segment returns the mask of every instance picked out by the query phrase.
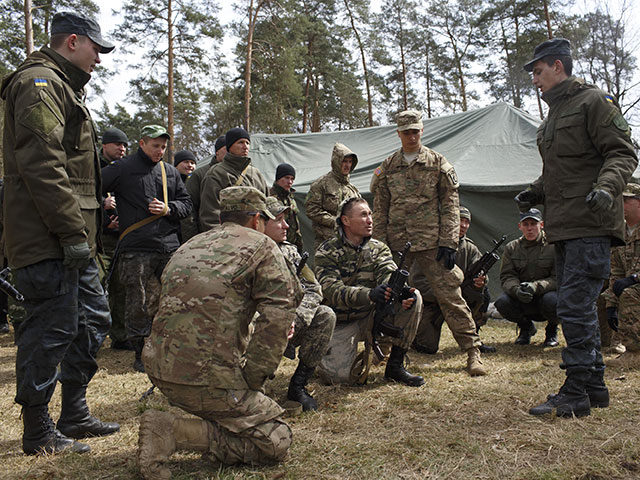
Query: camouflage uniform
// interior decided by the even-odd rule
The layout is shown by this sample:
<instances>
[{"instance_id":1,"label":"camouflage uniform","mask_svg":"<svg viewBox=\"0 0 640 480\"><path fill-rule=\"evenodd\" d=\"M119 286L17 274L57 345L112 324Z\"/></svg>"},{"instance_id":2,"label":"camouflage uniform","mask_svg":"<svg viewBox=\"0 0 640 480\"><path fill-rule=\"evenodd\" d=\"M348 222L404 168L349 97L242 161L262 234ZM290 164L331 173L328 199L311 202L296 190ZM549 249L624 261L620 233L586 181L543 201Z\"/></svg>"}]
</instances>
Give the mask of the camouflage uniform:
<instances>
[{"instance_id":1,"label":"camouflage uniform","mask_svg":"<svg viewBox=\"0 0 640 480\"><path fill-rule=\"evenodd\" d=\"M402 250L406 242L410 241L412 245L407 261L413 271L420 270L428 282L444 316L446 322L462 350L469 351L481 345L470 310L462 296L460 286L465 277L458 265L449 271L436 258L438 247L458 248L460 225L459 211L458 180L453 166L440 154L422 145L416 158L408 165L403 158L403 151L399 150L384 161L374 172L375 177L372 182L374 198L374 208L373 237L385 242L395 251ZM427 292L422 290L423 298ZM422 322L430 321L425 317Z\"/></svg>"},{"instance_id":2,"label":"camouflage uniform","mask_svg":"<svg viewBox=\"0 0 640 480\"><path fill-rule=\"evenodd\" d=\"M315 261L315 272L322 289L325 301L336 313L337 321L329 352L323 359L319 367L319 374L331 383L347 383L353 381L350 375L351 370L357 355L358 342L365 340L371 316L375 311L375 304L369 299L369 293L374 287L388 282L392 273L397 269L389 249L384 243L374 239L366 239L362 245L356 247L346 240L341 228L337 235L322 244L316 252ZM414 339L422 311L422 298L416 290L416 302L410 310L405 310L396 304L396 313L392 324L403 329L402 337L392 339L392 343L404 350L408 349Z\"/></svg>"},{"instance_id":3,"label":"camouflage uniform","mask_svg":"<svg viewBox=\"0 0 640 480\"><path fill-rule=\"evenodd\" d=\"M277 368L287 342L287 333L295 317L295 310L302 297L299 285L287 267L280 251L272 240L259 232L234 223L225 222L221 226L193 238L174 253L163 273L160 307L143 353L145 368L152 382L159 387L172 403L201 418L196 424L204 432L202 440L211 454L223 464L259 464L282 460L291 444L291 429L279 418L284 409L263 393L264 382ZM240 211L265 211L264 198L256 189L245 187L230 187L220 194L222 207ZM249 197L260 199L262 207L248 208L244 200ZM141 466L150 467L145 448L141 444ZM175 439L180 448L180 420L174 422ZM189 441L182 446L192 445L197 439L188 434ZM142 471L146 478L154 478L150 473ZM256 310L259 314L252 323Z\"/></svg>"},{"instance_id":4,"label":"camouflage uniform","mask_svg":"<svg viewBox=\"0 0 640 480\"><path fill-rule=\"evenodd\" d=\"M312 222L315 239L316 250L323 241L330 239L335 235L335 229L336 213L340 204L346 199L360 196L358 189L349 182L349 176L342 173L342 163L346 155L353 155L353 161L350 172L353 172L356 167L358 160L354 152L342 144L336 143L332 151L331 164L331 171L312 183L309 191L305 200L306 215Z\"/></svg>"},{"instance_id":5,"label":"camouflage uniform","mask_svg":"<svg viewBox=\"0 0 640 480\"><path fill-rule=\"evenodd\" d=\"M285 206L291 209L285 214L285 219L290 228L287 231L287 241L296 246L299 253L303 253L303 240L300 228L299 215L299 210L294 197L295 189L291 188L289 192L276 183L274 183L270 190L270 195L275 197Z\"/></svg>"}]
</instances>

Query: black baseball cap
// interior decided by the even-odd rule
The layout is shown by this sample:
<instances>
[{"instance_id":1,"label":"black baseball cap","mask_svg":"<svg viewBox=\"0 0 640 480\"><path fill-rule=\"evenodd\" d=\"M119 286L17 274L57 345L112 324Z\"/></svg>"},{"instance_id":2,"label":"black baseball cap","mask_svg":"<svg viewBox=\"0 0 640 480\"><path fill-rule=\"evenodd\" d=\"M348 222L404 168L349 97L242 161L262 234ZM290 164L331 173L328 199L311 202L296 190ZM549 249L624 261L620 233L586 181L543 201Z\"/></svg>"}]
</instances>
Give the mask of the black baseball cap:
<instances>
[{"instance_id":1,"label":"black baseball cap","mask_svg":"<svg viewBox=\"0 0 640 480\"><path fill-rule=\"evenodd\" d=\"M532 71L535 63L545 57L550 56L571 56L571 49L569 40L562 38L556 38L554 39L548 40L538 45L535 49L533 59L526 63L523 67L525 71L530 72Z\"/></svg>"},{"instance_id":2,"label":"black baseball cap","mask_svg":"<svg viewBox=\"0 0 640 480\"><path fill-rule=\"evenodd\" d=\"M53 17L51 25L51 34L65 33L72 34L83 35L88 37L95 43L101 47L100 53L106 54L112 51L116 46L102 37L100 27L96 21L92 19L76 13L68 12L58 12Z\"/></svg>"},{"instance_id":3,"label":"black baseball cap","mask_svg":"<svg viewBox=\"0 0 640 480\"><path fill-rule=\"evenodd\" d=\"M531 218L539 222L542 221L542 216L541 211L535 208L532 208L526 212L520 214L520 222L528 218Z\"/></svg>"}]
</instances>

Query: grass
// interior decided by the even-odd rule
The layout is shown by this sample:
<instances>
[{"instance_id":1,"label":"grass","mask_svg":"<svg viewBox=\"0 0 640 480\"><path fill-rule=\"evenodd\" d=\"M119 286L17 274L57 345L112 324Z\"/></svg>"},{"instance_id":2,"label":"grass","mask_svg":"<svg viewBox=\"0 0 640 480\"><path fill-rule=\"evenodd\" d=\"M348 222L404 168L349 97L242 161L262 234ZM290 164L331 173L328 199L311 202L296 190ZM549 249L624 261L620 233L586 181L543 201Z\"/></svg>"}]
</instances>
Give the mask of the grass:
<instances>
[{"instance_id":1,"label":"grass","mask_svg":"<svg viewBox=\"0 0 640 480\"><path fill-rule=\"evenodd\" d=\"M458 350L448 330L444 328L440 354L433 356L411 353L409 371L426 376L427 384L419 389L384 382L383 367L374 367L370 382L364 387L325 386L313 381L311 387L320 404L320 411L287 418L294 432L294 443L285 462L271 467L220 467L194 453L174 454L170 465L174 479L441 479L592 480L640 478L640 441L637 434L640 417L640 376L637 371L607 370L607 381L613 398L610 408L593 410L591 416L580 419L536 418L526 412L561 386L564 373L558 368L560 348L542 349L543 334L538 333L532 346L514 346L515 327L507 322L492 320L480 333L486 343L498 346L498 352L484 357L491 375L472 379L462 370L466 357ZM92 412L103 419L121 423L121 432L113 436L87 440L93 450L90 454L29 457L22 454L20 408L13 401L15 393L14 361L15 351L11 334L0 336L0 479L140 479L135 459L140 414L147 408L172 409L159 391L141 403L140 396L151 386L145 375L131 372L132 354L104 348L99 355L100 368L89 388L89 402ZM295 368L295 362L285 359L267 390L277 400L283 402L288 381ZM51 403L52 416L56 420L60 406L58 388Z\"/></svg>"}]
</instances>

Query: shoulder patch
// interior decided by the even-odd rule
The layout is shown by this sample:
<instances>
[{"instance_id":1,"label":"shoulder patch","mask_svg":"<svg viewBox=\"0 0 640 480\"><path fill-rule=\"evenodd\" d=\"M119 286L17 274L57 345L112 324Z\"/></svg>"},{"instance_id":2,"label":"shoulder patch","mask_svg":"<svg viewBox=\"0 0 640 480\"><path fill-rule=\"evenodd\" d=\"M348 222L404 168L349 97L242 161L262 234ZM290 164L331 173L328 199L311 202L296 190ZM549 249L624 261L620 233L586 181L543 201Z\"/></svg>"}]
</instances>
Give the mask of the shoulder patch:
<instances>
[{"instance_id":1,"label":"shoulder patch","mask_svg":"<svg viewBox=\"0 0 640 480\"><path fill-rule=\"evenodd\" d=\"M444 160L441 164L440 168L441 172L445 175L451 187L455 188L459 188L459 183L457 175L453 166L448 161Z\"/></svg>"},{"instance_id":2,"label":"shoulder patch","mask_svg":"<svg viewBox=\"0 0 640 480\"><path fill-rule=\"evenodd\" d=\"M374 175L379 176L383 173L383 171L381 167L380 166L378 167L374 170Z\"/></svg>"},{"instance_id":3,"label":"shoulder patch","mask_svg":"<svg viewBox=\"0 0 640 480\"><path fill-rule=\"evenodd\" d=\"M34 85L38 87L44 87L48 86L48 82L47 79L37 78L35 78L34 81Z\"/></svg>"},{"instance_id":4,"label":"shoulder patch","mask_svg":"<svg viewBox=\"0 0 640 480\"><path fill-rule=\"evenodd\" d=\"M612 124L618 129L626 133L630 133L629 125L628 124L621 113L618 113L618 114L614 116Z\"/></svg>"},{"instance_id":5,"label":"shoulder patch","mask_svg":"<svg viewBox=\"0 0 640 480\"><path fill-rule=\"evenodd\" d=\"M614 99L611 95L608 94L604 96L606 100L607 101L612 104L615 104L615 100Z\"/></svg>"},{"instance_id":6,"label":"shoulder patch","mask_svg":"<svg viewBox=\"0 0 640 480\"><path fill-rule=\"evenodd\" d=\"M57 116L47 104L43 101L39 101L29 109L25 113L20 123L40 136L46 140L54 129L61 124Z\"/></svg>"}]
</instances>

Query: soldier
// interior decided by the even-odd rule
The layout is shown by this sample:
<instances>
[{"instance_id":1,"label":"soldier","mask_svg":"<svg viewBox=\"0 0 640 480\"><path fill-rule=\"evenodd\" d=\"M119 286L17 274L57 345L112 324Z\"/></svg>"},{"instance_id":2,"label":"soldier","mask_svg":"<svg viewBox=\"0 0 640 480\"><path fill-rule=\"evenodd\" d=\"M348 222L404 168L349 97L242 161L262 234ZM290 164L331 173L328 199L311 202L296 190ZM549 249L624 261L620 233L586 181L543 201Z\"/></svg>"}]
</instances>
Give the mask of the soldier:
<instances>
[{"instance_id":1,"label":"soldier","mask_svg":"<svg viewBox=\"0 0 640 480\"><path fill-rule=\"evenodd\" d=\"M289 342L289 346L294 348L299 346L299 361L298 366L290 382L287 399L301 403L304 411L317 410L318 406L316 401L305 388L315 369L327 351L328 347L336 322L336 316L332 309L325 305L321 305L323 298L321 288L309 266L300 267L301 257L294 245L286 241L288 226L286 219L290 207L282 205L276 197L267 197L267 207L276 219L267 221L265 234L277 243L292 274L297 277L304 293L303 301L296 310L293 338Z\"/></svg>"},{"instance_id":2,"label":"soldier","mask_svg":"<svg viewBox=\"0 0 640 480\"><path fill-rule=\"evenodd\" d=\"M85 84L90 80L93 69L100 61L100 53L109 53L115 46L102 37L99 25L92 19L70 12L55 13L52 20L50 46L30 54L17 70L3 80L0 95L5 101L4 142L3 148L5 188L3 207L5 249L16 287L25 297L23 305L26 316L16 332L16 402L21 405L24 428L22 447L26 454L90 451L89 446L71 439L110 434L119 430L118 423L104 423L91 415L86 402L86 388L97 370L96 355L108 332L111 321L95 258L100 217L100 175L97 151L97 134L89 111L83 101ZM48 405L58 380L62 383L62 410L56 429L50 417Z\"/></svg>"},{"instance_id":3,"label":"soldier","mask_svg":"<svg viewBox=\"0 0 640 480\"><path fill-rule=\"evenodd\" d=\"M551 395L545 402L529 410L533 416L554 413L559 416L582 416L590 414L590 406L605 407L609 405L609 393L604 381L604 364L600 348L600 337L595 304L610 270L610 246L623 245L624 231L621 193L638 162L630 137L630 129L613 97L580 79L572 76L572 61L569 40L559 38L546 41L535 48L533 59L524 66L525 70L533 73L533 84L542 91L542 98L549 106L548 116L538 129L537 143L543 162L543 174L515 198L521 212L543 202L545 227L548 241L555 245L557 285L557 314L567 345L562 352L562 367L566 372L566 379L558 394Z\"/></svg>"},{"instance_id":4,"label":"soldier","mask_svg":"<svg viewBox=\"0 0 640 480\"><path fill-rule=\"evenodd\" d=\"M504 292L495 302L495 306L504 318L517 324L520 331L515 343L519 345L528 345L532 337L537 331L533 321L547 321L544 347L558 347L558 319L556 313L557 300L555 270L555 257L554 246L548 243L543 228L542 213L537 209L533 208L521 214L518 226L523 235L507 244L503 253L500 270L501 286Z\"/></svg>"},{"instance_id":5,"label":"soldier","mask_svg":"<svg viewBox=\"0 0 640 480\"><path fill-rule=\"evenodd\" d=\"M186 219L181 222L182 236L184 241L186 241L195 235L202 232L200 225L199 216L201 189L201 184L204 177L212 166L222 161L227 152L224 134L215 141L215 151L214 155L210 156L208 160L203 166L196 168L192 175L188 178L185 184L187 190L191 197L193 207L191 215Z\"/></svg>"},{"instance_id":6,"label":"soldier","mask_svg":"<svg viewBox=\"0 0 640 480\"><path fill-rule=\"evenodd\" d=\"M199 215L201 230L206 231L219 225L219 195L222 189L232 186L252 186L268 196L268 186L260 171L252 165L249 155L250 147L250 136L243 128L234 128L225 133L225 139L227 150L222 162L212 166L207 173L202 182Z\"/></svg>"},{"instance_id":7,"label":"soldier","mask_svg":"<svg viewBox=\"0 0 640 480\"><path fill-rule=\"evenodd\" d=\"M277 245L263 234L267 220L274 217L266 207L264 194L251 187L228 187L220 192L221 226L193 238L175 253L163 273L161 305L144 350L144 364L150 379L167 397L170 403L200 418L182 418L168 412L148 410L143 414L140 425L138 459L140 470L145 479L170 478L170 471L162 465L175 450L198 450L207 452L224 465L270 463L284 459L292 440L291 428L280 419L283 409L263 392L265 381L277 368L287 343L287 336L295 317L302 295L299 284L288 268Z\"/></svg>"},{"instance_id":8,"label":"soldier","mask_svg":"<svg viewBox=\"0 0 640 480\"><path fill-rule=\"evenodd\" d=\"M183 183L186 183L187 180L195 170L197 162L195 155L189 150L182 150L177 152L174 156L174 165L180 174Z\"/></svg>"},{"instance_id":9,"label":"soldier","mask_svg":"<svg viewBox=\"0 0 640 480\"><path fill-rule=\"evenodd\" d=\"M486 375L478 348L481 344L471 312L462 296L460 286L464 279L464 273L456 264L456 251L458 247L460 227L458 187L458 180L453 166L440 154L422 145L421 140L423 129L421 112L409 110L398 114L397 122L402 148L389 157L376 169L371 183L374 196L374 226L373 237L386 243L394 251L400 251L408 240L413 245L407 261L412 268L423 273L443 314L445 320L461 349L467 353L467 370L471 376Z\"/></svg>"},{"instance_id":10,"label":"soldier","mask_svg":"<svg viewBox=\"0 0 640 480\"><path fill-rule=\"evenodd\" d=\"M444 318L433 293L424 275L418 269L413 269L410 282L426 293L423 297L423 313L413 345L415 350L422 353L433 354L438 352L442 326ZM480 275L473 279L473 283L463 289L462 294L472 312L477 332L486 322L486 314L490 300L487 284L487 275ZM466 236L471 222L471 213L466 207L460 206L460 233L458 249L456 257L456 265L464 272L483 256L472 240ZM496 351L495 347L482 344L478 347L482 353L492 353Z\"/></svg>"},{"instance_id":11,"label":"soldier","mask_svg":"<svg viewBox=\"0 0 640 480\"><path fill-rule=\"evenodd\" d=\"M614 330L619 331L622 343L626 349L621 355L607 362L608 366L617 367L636 368L640 367L640 300L640 286L638 276L640 272L640 208L640 185L633 183L628 183L623 193L623 204L625 223L625 246L613 248L611 252L611 275L607 291L603 294L606 304L607 319Z\"/></svg>"},{"instance_id":12,"label":"soldier","mask_svg":"<svg viewBox=\"0 0 640 480\"><path fill-rule=\"evenodd\" d=\"M391 292L388 283L392 273L397 269L389 249L384 243L371 238L372 228L372 213L366 200L360 197L353 197L346 200L339 206L337 217L337 233L333 238L322 243L316 252L316 275L321 285L325 301L336 313L337 322L327 355L323 359L319 368L320 375L329 383L365 383L370 359L366 348L363 361L357 358L358 341L366 341L370 347L371 341L370 336L376 304L389 300ZM403 364L405 355L415 336L422 308L421 295L412 288L405 287L396 305L397 313L392 320L393 325L401 329L401 336L392 340L392 346L385 372L385 378L416 387L424 384L424 379L405 370ZM362 375L356 375L358 364L364 366Z\"/></svg>"},{"instance_id":13,"label":"soldier","mask_svg":"<svg viewBox=\"0 0 640 480\"><path fill-rule=\"evenodd\" d=\"M180 246L179 235L180 220L187 217L192 207L190 198L176 168L162 161L168 143L169 135L164 127L157 125L147 125L142 128L137 152L103 169L103 193L114 192L118 200L119 220L121 231L118 242L116 266L118 277L126 290L125 303L125 322L128 339L135 351L133 367L135 371L144 372L141 357L144 340L149 334L154 314L157 308L158 284L162 272L171 255Z\"/></svg>"},{"instance_id":14,"label":"soldier","mask_svg":"<svg viewBox=\"0 0 640 480\"><path fill-rule=\"evenodd\" d=\"M300 229L300 223L298 218L299 210L296 202L294 196L296 190L292 187L295 180L296 173L294 167L286 163L277 166L275 177L275 181L270 190L270 195L274 196L285 206L289 207L286 216L286 222L289 226L287 233L287 241L297 247L299 253L303 253L303 241Z\"/></svg>"},{"instance_id":15,"label":"soldier","mask_svg":"<svg viewBox=\"0 0 640 480\"><path fill-rule=\"evenodd\" d=\"M315 237L315 244L316 250L323 241L333 238L335 234L335 222L338 206L346 199L360 196L358 189L349 182L350 173L354 171L358 162L357 155L346 146L340 143L336 143L333 148L331 160L331 171L313 182L305 200L306 215L311 220Z\"/></svg>"}]
</instances>

